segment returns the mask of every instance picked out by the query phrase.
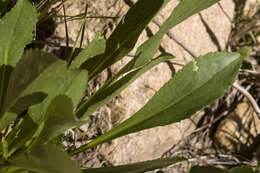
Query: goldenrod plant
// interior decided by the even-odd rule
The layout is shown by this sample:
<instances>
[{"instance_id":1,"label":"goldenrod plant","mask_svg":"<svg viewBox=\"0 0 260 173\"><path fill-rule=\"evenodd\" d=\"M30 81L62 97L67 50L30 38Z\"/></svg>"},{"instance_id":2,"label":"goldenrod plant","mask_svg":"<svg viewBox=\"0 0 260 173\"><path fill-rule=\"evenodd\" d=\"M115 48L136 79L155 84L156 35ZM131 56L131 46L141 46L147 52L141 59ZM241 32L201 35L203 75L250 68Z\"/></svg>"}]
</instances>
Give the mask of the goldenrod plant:
<instances>
[{"instance_id":1,"label":"goldenrod plant","mask_svg":"<svg viewBox=\"0 0 260 173\"><path fill-rule=\"evenodd\" d=\"M102 35L98 33L92 42L86 47L74 59L63 60L59 59L52 54L36 49L24 49L33 39L33 31L39 17L34 7L26 0L19 0L9 12L0 11L3 16L0 20L0 135L0 173L14 173L18 172L29 173L96 173L121 172L136 173L152 170L186 160L182 158L168 158L108 168L98 168L80 169L74 161L69 158L83 151L119 137L146 129L171 124L185 119L223 95L230 87L238 74L243 58L238 52L219 52L211 53L198 57L178 72L150 99L146 105L128 119L101 136L67 154L57 142L52 142L67 130L78 127L86 122L86 118L110 101L137 78L150 69L160 63L175 57L168 53L164 53L154 58L164 35L172 28L186 19L202 10L208 8L220 0L182 0L163 24L158 32L148 40L139 46L133 59L111 78L97 91L81 104L88 81L110 66L126 56L134 47L141 33L156 15L170 0L144 0L140 0L128 11L109 38L106 41ZM206 169L216 169L212 168L195 167L190 171L194 173ZM2 0L0 4L7 1Z\"/></svg>"}]
</instances>

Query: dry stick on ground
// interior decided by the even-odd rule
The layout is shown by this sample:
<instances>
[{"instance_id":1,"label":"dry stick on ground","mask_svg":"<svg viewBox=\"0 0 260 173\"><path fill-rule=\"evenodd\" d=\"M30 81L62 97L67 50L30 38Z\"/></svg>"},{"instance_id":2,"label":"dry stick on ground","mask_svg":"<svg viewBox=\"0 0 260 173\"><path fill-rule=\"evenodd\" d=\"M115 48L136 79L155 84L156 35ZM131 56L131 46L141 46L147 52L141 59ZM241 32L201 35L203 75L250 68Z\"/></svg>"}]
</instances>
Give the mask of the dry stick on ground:
<instances>
[{"instance_id":1,"label":"dry stick on ground","mask_svg":"<svg viewBox=\"0 0 260 173\"><path fill-rule=\"evenodd\" d=\"M260 119L260 110L257 103L250 93L236 82L232 85L234 88L235 88L247 98L250 102L252 106L257 114L259 119Z\"/></svg>"}]
</instances>

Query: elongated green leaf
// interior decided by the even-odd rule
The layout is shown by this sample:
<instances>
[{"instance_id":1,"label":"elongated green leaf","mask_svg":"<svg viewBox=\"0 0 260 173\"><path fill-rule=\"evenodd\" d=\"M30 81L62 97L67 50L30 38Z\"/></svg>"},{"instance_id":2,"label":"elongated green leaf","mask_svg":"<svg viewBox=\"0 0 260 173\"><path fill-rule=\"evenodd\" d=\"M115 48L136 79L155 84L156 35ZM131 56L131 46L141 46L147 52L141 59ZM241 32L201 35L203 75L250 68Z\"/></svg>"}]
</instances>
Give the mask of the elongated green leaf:
<instances>
[{"instance_id":1,"label":"elongated green leaf","mask_svg":"<svg viewBox=\"0 0 260 173\"><path fill-rule=\"evenodd\" d=\"M10 161L11 164L19 168L21 168L40 173L81 173L80 169L78 168L77 167L75 163L66 155L66 153L55 147L50 145L47 145L43 146L37 146L32 149L29 153L26 153L20 157Z\"/></svg>"},{"instance_id":2,"label":"elongated green leaf","mask_svg":"<svg viewBox=\"0 0 260 173\"><path fill-rule=\"evenodd\" d=\"M138 68L142 66L148 62L154 55L158 49L164 34L170 29L189 17L203 9L204 9L212 5L218 1L219 0L210 0L212 1L204 0L184 0L179 3L179 4L174 10L170 17L167 20L160 29L158 33L139 47L136 53L135 58L130 61L120 73L125 73L133 69ZM94 98L104 92L101 90L97 94L92 97L86 104L85 111L88 104L89 105L93 104L84 117L93 112L94 109L99 107L100 106L96 107L96 105L92 103L95 102L97 98ZM113 78L115 79L121 75L122 74L118 74ZM83 114L84 109L82 109L82 112L80 109L79 114ZM184 9L185 13L184 15L182 10ZM164 2L165 4L164 5L168 3L169 2ZM110 94L108 95L111 95L111 91Z\"/></svg>"},{"instance_id":3,"label":"elongated green leaf","mask_svg":"<svg viewBox=\"0 0 260 173\"><path fill-rule=\"evenodd\" d=\"M97 33L96 36L92 42L81 52L80 53L76 58L72 61L71 68L79 68L83 63L89 59L90 59L96 56L104 53L105 51L105 42L104 37L99 34L101 33Z\"/></svg>"},{"instance_id":4,"label":"elongated green leaf","mask_svg":"<svg viewBox=\"0 0 260 173\"><path fill-rule=\"evenodd\" d=\"M32 6L27 0L20 0L22 1L17 1L17 3L15 7L0 20L0 31L1 35L0 40L0 66L3 64L12 66L14 67L22 55L24 49L26 45L27 44L32 40L33 36L32 32L36 23L37 19L37 15L36 11Z\"/></svg>"},{"instance_id":5,"label":"elongated green leaf","mask_svg":"<svg viewBox=\"0 0 260 173\"><path fill-rule=\"evenodd\" d=\"M254 173L255 172L252 167L248 166L240 166L230 169L229 170L230 173Z\"/></svg>"},{"instance_id":6,"label":"elongated green leaf","mask_svg":"<svg viewBox=\"0 0 260 173\"><path fill-rule=\"evenodd\" d=\"M222 96L231 85L233 83L241 65L242 59L238 53L230 53L223 52L219 53L212 53L199 57L196 62L191 62L180 71L159 90L149 101L146 105L130 118L108 132L96 139L76 150L74 153L96 145L113 139L120 136L157 126L164 126L184 119L189 117L197 111L207 105L211 103L216 99Z\"/></svg>"},{"instance_id":7,"label":"elongated green leaf","mask_svg":"<svg viewBox=\"0 0 260 173\"><path fill-rule=\"evenodd\" d=\"M27 171L22 169L16 168L7 168L9 169L5 172L3 173L30 173Z\"/></svg>"},{"instance_id":8,"label":"elongated green leaf","mask_svg":"<svg viewBox=\"0 0 260 173\"><path fill-rule=\"evenodd\" d=\"M47 110L46 116L45 118L47 119L44 125L44 128L40 135L41 141L43 142L47 142L53 139L64 132L68 129L72 128L72 127L81 125L85 122L76 121L73 112L73 105L71 100L68 96L64 95L60 95L60 96L55 97L50 104Z\"/></svg>"},{"instance_id":9,"label":"elongated green leaf","mask_svg":"<svg viewBox=\"0 0 260 173\"><path fill-rule=\"evenodd\" d=\"M83 119L84 119L102 106L110 101L116 96L124 89L135 80L140 76L153 67L158 64L168 59L174 58L173 57L173 56L169 54L164 54L148 63L143 67L131 72L117 81L111 84L106 87L106 86L101 89L91 97L90 97L88 101L83 104L77 111L77 116Z\"/></svg>"},{"instance_id":10,"label":"elongated green leaf","mask_svg":"<svg viewBox=\"0 0 260 173\"><path fill-rule=\"evenodd\" d=\"M132 50L135 45L138 38L144 29L151 20L158 12L163 6L169 2L169 0L153 0L152 4L150 0L139 0L128 12L123 18L115 30L109 38L106 43L106 49L104 54L95 58L90 59L84 63L83 68L86 68L90 73L90 78L91 78L103 70L107 67L119 60L126 55Z\"/></svg>"},{"instance_id":11,"label":"elongated green leaf","mask_svg":"<svg viewBox=\"0 0 260 173\"><path fill-rule=\"evenodd\" d=\"M135 64L132 68L136 68L145 64L148 60L152 58L158 49L162 40L163 36L172 28L186 19L204 9L205 9L218 2L220 0L181 0L170 16L168 18L163 24L158 32L148 40L145 42L137 49L136 55L140 56L135 60Z\"/></svg>"},{"instance_id":12,"label":"elongated green leaf","mask_svg":"<svg viewBox=\"0 0 260 173\"><path fill-rule=\"evenodd\" d=\"M92 168L84 170L82 171L85 173L142 173L156 169L161 168L180 162L187 160L183 158L165 158L163 159L158 159L149 161L141 162L125 165L117 166L113 167L99 168Z\"/></svg>"},{"instance_id":13,"label":"elongated green leaf","mask_svg":"<svg viewBox=\"0 0 260 173\"><path fill-rule=\"evenodd\" d=\"M210 166L195 166L193 167L192 167L189 173L228 173L228 171L218 168Z\"/></svg>"}]
</instances>

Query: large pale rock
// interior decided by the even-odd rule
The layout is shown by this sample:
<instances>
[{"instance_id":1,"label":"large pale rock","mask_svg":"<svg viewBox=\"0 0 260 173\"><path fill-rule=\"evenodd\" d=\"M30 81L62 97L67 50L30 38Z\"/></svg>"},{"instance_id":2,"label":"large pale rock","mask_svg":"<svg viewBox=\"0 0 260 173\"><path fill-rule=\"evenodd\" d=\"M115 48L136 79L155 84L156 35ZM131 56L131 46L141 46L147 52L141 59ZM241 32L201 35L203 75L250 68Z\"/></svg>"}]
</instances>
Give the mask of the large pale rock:
<instances>
[{"instance_id":1,"label":"large pale rock","mask_svg":"<svg viewBox=\"0 0 260 173\"><path fill-rule=\"evenodd\" d=\"M109 144L105 144L99 148L99 152L103 154L112 164L122 164L153 159L157 158L174 144L181 140L185 136L191 133L196 126L192 120L188 119L168 126L159 127L128 135L115 140ZM188 19L171 30L175 34L177 38L181 40L195 51L201 54L216 51L219 49L224 49L231 29L231 23L218 5L215 5L210 8L202 11L200 15L195 15ZM152 69L139 78L120 94L120 99L116 100L116 104L110 104L101 109L101 113L110 118L111 125L115 125L128 118L141 108L154 94L161 86L171 78L173 72L166 63L162 63ZM122 17L126 12L128 7L123 0L111 0L109 1L99 0L90 1L89 14L96 15L100 15L113 16L118 15ZM165 35L161 45L166 51L171 53L177 57L173 60L184 64L192 59L188 53L172 39ZM88 42L93 39L95 31L101 31L111 25L112 29L116 21L109 19L92 19L87 21L86 37ZM162 23L179 2L172 0L156 19ZM68 15L77 14L75 8L79 8L82 13L85 1L74 0L67 12ZM232 0L223 0L221 4L226 13L232 18L234 7ZM71 37L75 41L76 34L80 27L80 21L69 22ZM116 71L129 60L129 56L112 67L112 72ZM136 48L149 38L145 30L139 39ZM160 28L152 22L149 27L154 34ZM56 34L62 37L65 37L63 28L58 28ZM213 40L209 33L209 29L214 33L214 37L217 39L217 43L212 41ZM177 69L181 69L177 66L173 66ZM114 5L107 7L108 4Z\"/></svg>"}]
</instances>

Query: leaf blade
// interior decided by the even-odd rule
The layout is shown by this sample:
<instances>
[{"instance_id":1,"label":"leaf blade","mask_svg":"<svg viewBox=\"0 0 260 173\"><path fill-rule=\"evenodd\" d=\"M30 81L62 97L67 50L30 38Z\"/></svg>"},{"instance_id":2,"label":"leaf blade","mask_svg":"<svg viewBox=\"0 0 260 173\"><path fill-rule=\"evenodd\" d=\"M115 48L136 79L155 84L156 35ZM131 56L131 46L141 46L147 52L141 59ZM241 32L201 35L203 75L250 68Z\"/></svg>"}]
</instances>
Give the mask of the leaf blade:
<instances>
[{"instance_id":1,"label":"leaf blade","mask_svg":"<svg viewBox=\"0 0 260 173\"><path fill-rule=\"evenodd\" d=\"M220 0L183 0L179 2L179 4L174 9L170 16L167 19L160 28L158 32L148 40L146 41L140 46L138 48L135 56L139 56L135 61L135 66L134 64L133 69L141 66L147 62L148 60L152 58L158 49L163 38L163 37L169 30L177 25L186 19L204 9L205 9L218 2Z\"/></svg>"},{"instance_id":2,"label":"leaf blade","mask_svg":"<svg viewBox=\"0 0 260 173\"><path fill-rule=\"evenodd\" d=\"M106 44L105 45L105 40L103 36L100 35L100 33L97 33L93 41L77 56L75 58L72 62L71 67L72 68L79 68L83 63L89 59L93 58L99 55L104 53Z\"/></svg>"},{"instance_id":3,"label":"leaf blade","mask_svg":"<svg viewBox=\"0 0 260 173\"><path fill-rule=\"evenodd\" d=\"M45 118L46 118L44 125L43 131L41 133L39 137L41 142L45 143L50 141L67 130L68 129L77 126L81 125L85 122L76 121L73 112L73 106L72 101L68 96L64 95L59 95L54 98L51 102L47 110Z\"/></svg>"},{"instance_id":4,"label":"leaf blade","mask_svg":"<svg viewBox=\"0 0 260 173\"><path fill-rule=\"evenodd\" d=\"M65 152L62 152L59 148L49 145L41 145L33 148L30 153L24 153L23 155L18 158L11 160L11 164L19 168L23 168L24 169L41 173L48 173L52 172L59 173L81 173L80 169L77 167L75 163L71 160L70 159Z\"/></svg>"},{"instance_id":5,"label":"leaf blade","mask_svg":"<svg viewBox=\"0 0 260 173\"><path fill-rule=\"evenodd\" d=\"M0 42L0 65L4 64L7 65L13 66L17 63L21 56L23 52L24 47L32 40L33 36L32 32L36 23L37 19L37 15L36 11L32 6L27 0L22 0L24 1L18 1L15 7L0 20L0 31L1 35Z\"/></svg>"},{"instance_id":6,"label":"leaf blade","mask_svg":"<svg viewBox=\"0 0 260 173\"><path fill-rule=\"evenodd\" d=\"M75 150L74 153L75 153L121 136L157 126L164 126L181 120L189 117L198 110L222 96L231 85L233 83L241 65L242 59L238 53L230 53L223 52L219 53L212 53L202 56L197 59L196 64L200 70L194 71L194 62L191 62L180 71L161 88L148 102L148 103L130 118L108 132L87 144Z\"/></svg>"}]
</instances>

